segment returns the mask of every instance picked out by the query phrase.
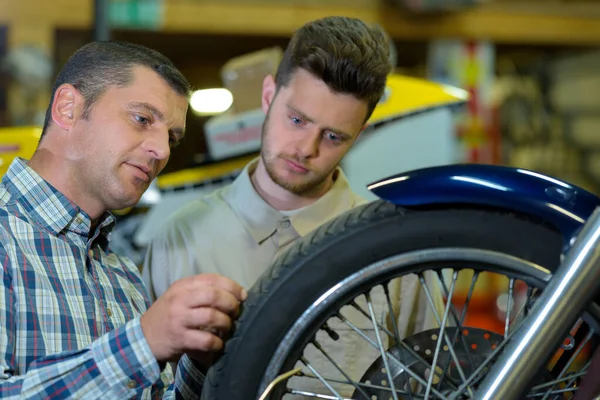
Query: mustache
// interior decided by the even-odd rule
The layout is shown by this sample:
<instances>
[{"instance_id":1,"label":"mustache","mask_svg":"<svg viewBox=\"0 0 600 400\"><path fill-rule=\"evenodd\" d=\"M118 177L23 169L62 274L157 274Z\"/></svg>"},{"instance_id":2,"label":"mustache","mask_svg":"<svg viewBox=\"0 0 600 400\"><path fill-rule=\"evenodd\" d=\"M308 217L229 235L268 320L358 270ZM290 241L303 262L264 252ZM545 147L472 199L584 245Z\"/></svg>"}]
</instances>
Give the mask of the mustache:
<instances>
[{"instance_id":1,"label":"mustache","mask_svg":"<svg viewBox=\"0 0 600 400\"><path fill-rule=\"evenodd\" d=\"M296 156L293 156L281 155L277 158L280 158L284 160L288 160L293 162L294 163L299 165L300 166L309 170L311 170L311 167L303 161L301 160Z\"/></svg>"}]
</instances>

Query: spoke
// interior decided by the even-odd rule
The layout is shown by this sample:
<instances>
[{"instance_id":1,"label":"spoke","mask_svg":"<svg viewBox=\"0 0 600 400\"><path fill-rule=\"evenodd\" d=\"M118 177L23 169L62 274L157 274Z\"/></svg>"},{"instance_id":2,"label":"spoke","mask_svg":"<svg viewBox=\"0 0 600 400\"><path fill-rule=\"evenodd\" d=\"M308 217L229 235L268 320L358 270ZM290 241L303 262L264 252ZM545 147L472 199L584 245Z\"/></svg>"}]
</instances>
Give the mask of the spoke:
<instances>
[{"instance_id":1,"label":"spoke","mask_svg":"<svg viewBox=\"0 0 600 400\"><path fill-rule=\"evenodd\" d=\"M581 372L578 374L573 374L568 377L570 378L566 385L567 387L571 387L579 377L581 377L586 374L588 369L590 368L591 362L592 360L590 359L585 365ZM583 373L583 375L581 375L579 374Z\"/></svg>"},{"instance_id":2,"label":"spoke","mask_svg":"<svg viewBox=\"0 0 600 400\"><path fill-rule=\"evenodd\" d=\"M369 293L365 293L369 310L371 317L372 322L375 332L380 353L385 367L392 393L393 400L398 400L397 394L395 390L394 379L391 374L388 362L388 357L386 357L386 352L384 348L380 333L378 328L373 306L370 295Z\"/></svg>"},{"instance_id":3,"label":"spoke","mask_svg":"<svg viewBox=\"0 0 600 400\"><path fill-rule=\"evenodd\" d=\"M403 341L400 341L400 346L405 350L411 355L426 368L431 368L431 364L426 361L421 355L416 352ZM354 301L349 304L353 307L367 318L371 319L367 312ZM378 325L379 329L384 332L389 336L394 338L394 334L389 331L388 329L381 325ZM452 382L447 382L454 390L458 387Z\"/></svg>"},{"instance_id":4,"label":"spoke","mask_svg":"<svg viewBox=\"0 0 600 400\"><path fill-rule=\"evenodd\" d=\"M572 364L592 337L594 332L590 330L582 342L579 346L575 353L573 353L569 360L560 373L557 378L559 381L555 383L559 383L565 379L561 379L568 370ZM551 393L555 386L554 383L550 388L546 395L541 399L546 400Z\"/></svg>"},{"instance_id":5,"label":"spoke","mask_svg":"<svg viewBox=\"0 0 600 400\"><path fill-rule=\"evenodd\" d=\"M332 357L336 355L331 353L314 337L308 339L339 373L332 369L335 379L330 379L316 371L317 365L312 365L303 356L298 359L308 368L300 375L307 379L319 380L324 386L317 389L285 389L290 393L310 398L348 400L340 394L366 400L371 400L371 396L388 400L433 398L450 400L473 397L473 388L477 387L485 377L490 366L494 364L531 312L531 308L537 301L541 290L527 284L527 300L521 297L517 279L511 272L505 273L508 285L506 304L503 335L496 335L485 349L485 354L490 354L479 364L479 359L471 354L471 338L467 337L463 326L481 271L473 270L472 279L463 305L453 304L461 266L445 266L441 268L421 268L409 273L417 276L426 296L429 305L438 327L433 326L429 338L423 336L423 340L427 339L426 351L407 345L420 337L415 336L406 340L401 339L401 318L397 316L390 286L395 278L383 277L388 280L381 284L385 292L387 307L381 303L382 310L387 310L390 320L386 320L386 311L382 312L382 321L376 320L380 304L374 303L375 295L372 288L361 287L358 293L352 293L356 298L345 304L351 307L370 321L373 329L367 325L360 327L341 314L341 308L333 315L350 328L328 329L330 337L354 331L376 350L375 357L381 357L380 372L381 382L358 382ZM568 372L595 333L589 332L568 360L564 365L554 369L562 369L558 377L548 375L552 381L544 381L531 389L526 397L544 400L555 399L576 391L579 379L586 374L585 370L574 374ZM418 382L421 388L418 393L413 393L414 384ZM366 304L357 301L361 293L366 297ZM354 390L354 394L350 395L341 389L348 390ZM448 299L445 303L439 299L444 295ZM436 282L433 274L437 274L439 287ZM446 273L448 269L453 271L451 276ZM317 390L326 394L311 393ZM457 329L452 331L454 323ZM490 271L497 271L490 267Z\"/></svg>"},{"instance_id":6,"label":"spoke","mask_svg":"<svg viewBox=\"0 0 600 400\"><path fill-rule=\"evenodd\" d=\"M451 309L452 315L456 325L460 328L462 326L457 316L453 305L451 299L453 298L449 295L447 287L441 275L441 271L438 271L437 275L446 296L447 302L451 304ZM463 335L462 334L462 329L458 329L456 333L459 335L460 339L464 349L464 353L466 356L470 366L472 370L476 368L470 355L470 351ZM452 348L454 349L454 344L451 344ZM454 270L455 274L459 271ZM463 378L463 380L467 378Z\"/></svg>"},{"instance_id":7,"label":"spoke","mask_svg":"<svg viewBox=\"0 0 600 400\"><path fill-rule=\"evenodd\" d=\"M450 354L456 365L457 370L464 384L466 380L465 374L455 353L452 345L447 334L444 334L443 338L446 342L448 346L448 350ZM437 321L438 325L442 326L442 322L436 309L430 292L427 286L424 278L422 274L419 274L419 279L421 282L427 298L432 308L432 312ZM472 393L471 389L469 386L468 390L471 395ZM432 366L432 373L436 370ZM442 340L440 336L439 338L440 342Z\"/></svg>"},{"instance_id":8,"label":"spoke","mask_svg":"<svg viewBox=\"0 0 600 400\"><path fill-rule=\"evenodd\" d=\"M510 332L508 338L498 345L489 357L481 363L477 369L472 374L467 381L462 384L458 389L450 398L450 400L454 400L455 399L464 392L465 388L469 385L475 385L485 377L485 375L481 374L485 367L494 360L495 356L497 356L507 344L521 325L524 320L518 321L517 328L516 328Z\"/></svg>"},{"instance_id":9,"label":"spoke","mask_svg":"<svg viewBox=\"0 0 600 400\"><path fill-rule=\"evenodd\" d=\"M575 392L579 389L576 387L572 387L574 388L567 388L554 390L551 394L558 394L571 392ZM529 394L525 397L531 398L532 397L539 397L543 395L544 394L541 393L537 394Z\"/></svg>"},{"instance_id":10,"label":"spoke","mask_svg":"<svg viewBox=\"0 0 600 400\"><path fill-rule=\"evenodd\" d=\"M524 313L525 317L527 316L530 309L528 306L533 294L534 289L532 286L528 286L527 293L527 300L525 301L524 308L525 312Z\"/></svg>"},{"instance_id":11,"label":"spoke","mask_svg":"<svg viewBox=\"0 0 600 400\"><path fill-rule=\"evenodd\" d=\"M485 374L481 374L484 368L494 360L509 342L518 330L525 319L523 319L514 324L506 340L499 344L492 354L483 362L465 383L464 383L450 396L449 400L454 400L463 393L468 384L475 385L481 381L485 376ZM570 379L566 386L571 386L578 377L585 375L585 371L577 374L571 375L562 379L549 382L536 386L531 389L533 391L545 388ZM584 371L589 367L590 361L588 361L582 370Z\"/></svg>"},{"instance_id":12,"label":"spoke","mask_svg":"<svg viewBox=\"0 0 600 400\"><path fill-rule=\"evenodd\" d=\"M450 294L444 279L442 275L442 270L438 270L440 271L436 271L436 275L441 286L444 294L448 300L452 299L451 298L451 294ZM457 323L458 325L458 317L456 313L453 305L451 301L446 301L449 305L450 303L450 311L456 325ZM453 270L453 276L452 280L455 281L455 277L454 277L458 272L457 270Z\"/></svg>"},{"instance_id":13,"label":"spoke","mask_svg":"<svg viewBox=\"0 0 600 400\"><path fill-rule=\"evenodd\" d=\"M407 375L408 374L416 380L423 386L427 385L424 379L417 374L400 361L399 359L392 354L386 351L386 355L397 363L399 367L406 371ZM377 344L370 338L360 329L353 324L342 315L338 313L337 317L370 344L376 349L378 349ZM448 399L438 391L432 388L432 392L441 399Z\"/></svg>"},{"instance_id":14,"label":"spoke","mask_svg":"<svg viewBox=\"0 0 600 400\"><path fill-rule=\"evenodd\" d=\"M509 288L508 293L506 310L505 327L504 338L506 339L508 334L510 321L510 315L512 307L512 301L514 289L515 280L511 278L509 282Z\"/></svg>"},{"instance_id":15,"label":"spoke","mask_svg":"<svg viewBox=\"0 0 600 400\"><path fill-rule=\"evenodd\" d=\"M389 294L389 289L386 283L383 287L387 302L388 307L388 311L392 324L394 332L394 337L400 360L404 363L405 361L403 360L401 348L400 347L402 342L400 338L396 317L393 311L391 300ZM408 391L409 400L413 400L412 389Z\"/></svg>"},{"instance_id":16,"label":"spoke","mask_svg":"<svg viewBox=\"0 0 600 400\"><path fill-rule=\"evenodd\" d=\"M334 366L348 381L340 383L347 383L352 385L366 398L364 399L370 400L369 396L355 381L350 378L347 374L331 356L323 348L317 340L313 340L313 344ZM330 379L325 379L328 381L333 381Z\"/></svg>"},{"instance_id":17,"label":"spoke","mask_svg":"<svg viewBox=\"0 0 600 400\"><path fill-rule=\"evenodd\" d=\"M327 395L317 394L309 392L297 390L293 389L294 390L289 390L289 393L292 394L300 395L304 397L309 397L322 399L333 400L353 400L351 399L347 399L347 398L331 396Z\"/></svg>"},{"instance_id":18,"label":"spoke","mask_svg":"<svg viewBox=\"0 0 600 400\"><path fill-rule=\"evenodd\" d=\"M527 311L525 315L527 316L529 311L531 310L534 305L535 301L536 301L540 294L540 290L537 288L532 288L530 293L528 293L528 296L526 304L526 311Z\"/></svg>"},{"instance_id":19,"label":"spoke","mask_svg":"<svg viewBox=\"0 0 600 400\"><path fill-rule=\"evenodd\" d=\"M536 386L531 389L531 391L536 391L540 389L544 389L548 387L552 387L562 382L572 383L576 379L585 375L587 371L584 370L577 373L572 374L560 379L556 379ZM539 394L540 396L544 393L540 392Z\"/></svg>"},{"instance_id":20,"label":"spoke","mask_svg":"<svg viewBox=\"0 0 600 400\"><path fill-rule=\"evenodd\" d=\"M516 324L518 322L520 323L523 319L527 317L528 309L528 299L522 306L516 314L513 319L512 323L509 327L508 331L510 332L515 329L513 328Z\"/></svg>"},{"instance_id":21,"label":"spoke","mask_svg":"<svg viewBox=\"0 0 600 400\"><path fill-rule=\"evenodd\" d=\"M445 337L445 333L446 323L451 306L451 297L454 291L456 280L458 275L458 271L455 271L453 275L452 282L449 295L448 295L445 309L441 324L435 351L425 394L425 398L427 399L432 388L433 384L433 380L437 366L437 362L439 355L442 343L441 337Z\"/></svg>"},{"instance_id":22,"label":"spoke","mask_svg":"<svg viewBox=\"0 0 600 400\"><path fill-rule=\"evenodd\" d=\"M452 394L449 400L453 400L463 393L468 383L475 385L485 377L481 372L503 349L509 342L518 330L523 322L525 320L521 320L513 330L509 334L508 338L498 345L494 351L478 368L471 376L468 381L462 384L457 391ZM548 382L534 387L530 390L535 390L547 387L547 386L565 381L567 377L559 381ZM570 381L566 384L570 387L578 377L585 375L585 371L569 376ZM583 371L587 370L591 362L589 360L584 367Z\"/></svg>"},{"instance_id":23,"label":"spoke","mask_svg":"<svg viewBox=\"0 0 600 400\"><path fill-rule=\"evenodd\" d=\"M331 393L335 395L334 399L343 399L343 397L325 380L322 377L310 363L302 356L300 359L309 369L315 376L317 376L320 381L329 389Z\"/></svg>"},{"instance_id":24,"label":"spoke","mask_svg":"<svg viewBox=\"0 0 600 400\"><path fill-rule=\"evenodd\" d=\"M479 272L474 270L474 274L466 297L464 306L460 317L458 329L456 331L452 340L454 344L456 342L460 334L462 337L462 324L466 315L474 289L476 283L479 276ZM448 359L442 373L442 376L445 377L447 373L451 363L451 359ZM438 383L438 390L441 390L443 379ZM449 376L448 379L452 379Z\"/></svg>"},{"instance_id":25,"label":"spoke","mask_svg":"<svg viewBox=\"0 0 600 400\"><path fill-rule=\"evenodd\" d=\"M383 386L359 382L357 382L357 385L363 388L373 389L377 390L381 390L391 392L390 388ZM326 381L343 384L347 382L340 380L336 379L332 379L323 377ZM404 396L408 394L409 395L412 393L399 389L395 389L396 393ZM318 379L318 377L304 373L301 373L303 377L314 379ZM414 396L423 398L424 395L414 394ZM370 400L370 396L369 399Z\"/></svg>"},{"instance_id":26,"label":"spoke","mask_svg":"<svg viewBox=\"0 0 600 400\"><path fill-rule=\"evenodd\" d=\"M526 300L522 306L514 317L508 329L509 333L515 330L515 326L520 326L520 324L527 316L536 299L533 298L533 296L539 294L538 289L528 285L527 288L527 295Z\"/></svg>"}]
</instances>

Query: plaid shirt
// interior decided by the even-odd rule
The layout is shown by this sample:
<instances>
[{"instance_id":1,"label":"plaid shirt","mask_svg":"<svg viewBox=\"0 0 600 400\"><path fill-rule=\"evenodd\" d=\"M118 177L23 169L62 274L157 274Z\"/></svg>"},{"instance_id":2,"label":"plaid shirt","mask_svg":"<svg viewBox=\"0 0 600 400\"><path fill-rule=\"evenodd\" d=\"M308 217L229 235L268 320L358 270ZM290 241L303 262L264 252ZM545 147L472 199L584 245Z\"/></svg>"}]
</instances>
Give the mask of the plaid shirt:
<instances>
[{"instance_id":1,"label":"plaid shirt","mask_svg":"<svg viewBox=\"0 0 600 400\"><path fill-rule=\"evenodd\" d=\"M108 248L108 235L115 223L114 217L108 212L94 231L90 233L91 221L86 214L26 165L23 159L15 159L0 184L0 261L3 265L0 276L3 283L0 287L0 399L41 399L76 398L80 399L171 398L199 398L204 377L185 355L181 360L174 380L168 363L162 372L145 339L140 324L140 316L149 306L147 293L137 268L132 262L113 253Z\"/></svg>"}]
</instances>

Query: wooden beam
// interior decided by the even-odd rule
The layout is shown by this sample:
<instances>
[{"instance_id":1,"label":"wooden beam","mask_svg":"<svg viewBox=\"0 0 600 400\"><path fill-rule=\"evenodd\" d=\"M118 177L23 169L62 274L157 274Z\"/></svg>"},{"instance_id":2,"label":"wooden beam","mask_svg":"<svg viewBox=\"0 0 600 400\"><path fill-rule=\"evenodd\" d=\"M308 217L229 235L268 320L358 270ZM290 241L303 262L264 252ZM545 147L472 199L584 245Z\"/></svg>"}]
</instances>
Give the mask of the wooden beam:
<instances>
[{"instance_id":1,"label":"wooden beam","mask_svg":"<svg viewBox=\"0 0 600 400\"><path fill-rule=\"evenodd\" d=\"M380 0L374 0L366 7L333 5L290 5L279 1L262 4L258 2L234 4L216 0L200 0L194 1L166 0L163 31L186 33L254 35L269 36L289 36L300 26L308 21L330 15L342 15L360 18L366 21L381 24L395 39L424 40L436 38L464 38L486 39L500 43L576 45L600 45L600 6L589 4L589 14L583 16L578 14L560 13L562 6L555 5L554 12L535 12L532 6L521 6L518 12L507 6L492 5L454 13L416 16L407 14L392 6L386 5ZM93 16L92 0L56 0L40 2L36 0L0 0L0 24L27 24L33 27L40 23L57 28L92 28ZM568 3L563 7L573 7Z\"/></svg>"},{"instance_id":2,"label":"wooden beam","mask_svg":"<svg viewBox=\"0 0 600 400\"><path fill-rule=\"evenodd\" d=\"M0 24L27 24L33 26L40 23L50 25L54 27L71 28L91 28L93 21L93 0L55 0L49 1L27 0L0 0Z\"/></svg>"},{"instance_id":3,"label":"wooden beam","mask_svg":"<svg viewBox=\"0 0 600 400\"><path fill-rule=\"evenodd\" d=\"M482 7L471 10L434 16L408 17L404 14L391 10L380 14L378 22L382 24L391 35L397 38L425 39L446 38L479 39L488 40L498 43L568 45L580 46L600 45L600 18L594 18L548 14L541 14L530 12L517 13L505 10L493 10Z\"/></svg>"},{"instance_id":4,"label":"wooden beam","mask_svg":"<svg viewBox=\"0 0 600 400\"><path fill-rule=\"evenodd\" d=\"M167 8L164 30L174 32L229 33L255 35L289 36L297 28L308 21L330 15L341 15L360 18L366 21L381 24L395 39L427 40L437 38L466 38L487 39L501 43L554 44L567 45L593 45L600 44L600 18L594 18L529 12L515 13L504 9L481 7L461 12L432 15L411 15L389 6L362 8L332 7L323 6L313 7L292 6L279 4L241 4L231 5L208 2L174 2Z\"/></svg>"},{"instance_id":5,"label":"wooden beam","mask_svg":"<svg viewBox=\"0 0 600 400\"><path fill-rule=\"evenodd\" d=\"M197 31L205 33L216 33L220 34L229 33L268 36L290 36L294 30L309 21L329 15L342 15L373 20L374 14L368 9L319 6L299 6L276 4L239 4L234 5L211 2L173 2L166 10L164 30L169 31Z\"/></svg>"}]
</instances>

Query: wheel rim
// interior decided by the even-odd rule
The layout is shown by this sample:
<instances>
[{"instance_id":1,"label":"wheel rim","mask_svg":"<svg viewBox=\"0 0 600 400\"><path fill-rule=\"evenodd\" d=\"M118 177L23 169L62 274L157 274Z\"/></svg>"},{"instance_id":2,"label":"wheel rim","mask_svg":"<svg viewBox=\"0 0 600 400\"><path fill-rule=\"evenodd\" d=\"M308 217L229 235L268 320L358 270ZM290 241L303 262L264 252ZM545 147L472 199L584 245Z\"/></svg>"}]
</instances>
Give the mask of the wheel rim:
<instances>
[{"instance_id":1,"label":"wheel rim","mask_svg":"<svg viewBox=\"0 0 600 400\"><path fill-rule=\"evenodd\" d=\"M348 304L348 300L365 291L365 285L371 288L389 283L393 278L432 271L440 276L442 270L448 270L448 265L461 264L461 267L454 269L453 282L455 282L458 271L473 270L475 276L483 272L489 272L507 276L513 284L520 280L533 289L543 289L551 277L550 271L533 263L505 254L480 249L458 248L437 248L415 251L396 255L372 264L347 277L322 294L296 321L286 334L271 359L260 386L260 394L264 391L268 384L280 374L289 369L289 365L301 358L294 356L302 353L309 342L305 337L323 329L323 324L339 310L334 310L337 304ZM488 359L488 364L479 365L470 372L480 375L507 341L518 319L507 311L506 318L507 324L503 342ZM425 379L421 375L419 383L428 385L424 394L435 398L462 398L437 390L444 385L431 383L436 379ZM462 377L462 381L453 388L468 392L480 379L474 375ZM390 398L413 398L413 396L403 392L390 384ZM369 386L363 381L356 381L354 385L360 394L358 398L365 398L365 394L371 394L373 390L360 390ZM404 368L405 377L400 379L388 372L387 377L393 382L397 379L400 384L416 377L405 375L410 372L410 368ZM391 370L390 363L398 365L398 358L381 357L381 362L388 361L380 370ZM557 393L554 384L546 389L542 387L536 390L546 390L547 395L538 397L548 399ZM445 324L443 317L448 318L452 313L456 314L451 305L445 309L444 317L440 313L436 318ZM284 393L286 384L282 384L275 392L278 399ZM445 295L451 299L452 287L444 286ZM387 354L392 348L384 349L380 343L375 343L380 348L380 354ZM374 330L389 334L389 330L377 328L378 322L373 322ZM322 394L321 398L335 398L336 391L332 390L328 395ZM447 327L439 331L447 340ZM460 361L455 354L452 354L460 370ZM294 350L294 345L301 343L302 350ZM566 372L558 377L566 382ZM450 353L456 353L454 346L450 346ZM447 369L450 364L446 362L441 367ZM306 328L317 324L317 329ZM437 357L434 361L435 365L439 366ZM438 347L436 355L442 354ZM312 370L319 380L318 373ZM404 342L410 342L404 337Z\"/></svg>"}]
</instances>

